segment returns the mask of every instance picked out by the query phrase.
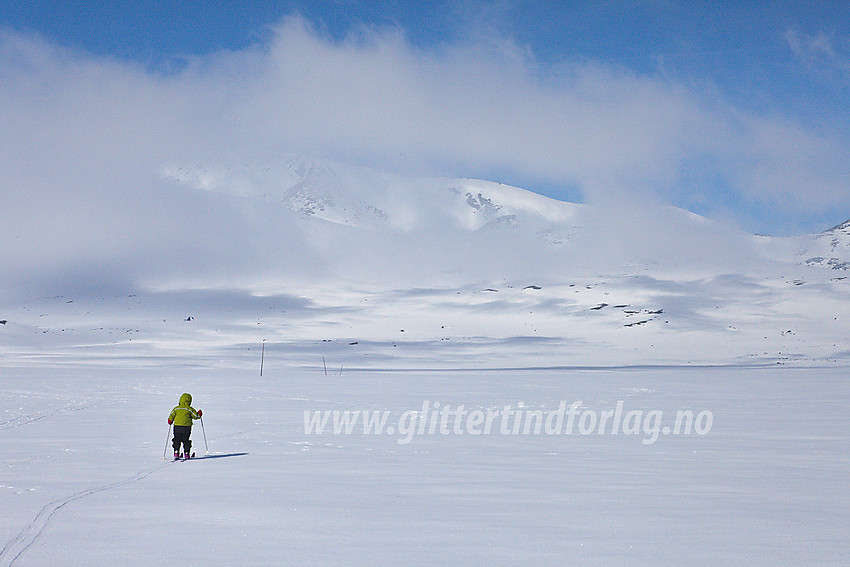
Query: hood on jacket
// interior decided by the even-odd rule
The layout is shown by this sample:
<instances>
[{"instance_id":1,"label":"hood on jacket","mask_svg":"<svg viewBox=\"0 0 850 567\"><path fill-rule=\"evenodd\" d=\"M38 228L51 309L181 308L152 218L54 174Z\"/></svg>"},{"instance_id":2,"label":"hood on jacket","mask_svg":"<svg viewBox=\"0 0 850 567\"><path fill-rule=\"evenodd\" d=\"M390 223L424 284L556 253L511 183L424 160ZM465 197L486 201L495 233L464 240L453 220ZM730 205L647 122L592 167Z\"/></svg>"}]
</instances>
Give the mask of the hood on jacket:
<instances>
[{"instance_id":1,"label":"hood on jacket","mask_svg":"<svg viewBox=\"0 0 850 567\"><path fill-rule=\"evenodd\" d=\"M180 398L179 401L179 406L184 407L188 407L190 406L192 402L192 398L191 394L187 393L183 393Z\"/></svg>"}]
</instances>

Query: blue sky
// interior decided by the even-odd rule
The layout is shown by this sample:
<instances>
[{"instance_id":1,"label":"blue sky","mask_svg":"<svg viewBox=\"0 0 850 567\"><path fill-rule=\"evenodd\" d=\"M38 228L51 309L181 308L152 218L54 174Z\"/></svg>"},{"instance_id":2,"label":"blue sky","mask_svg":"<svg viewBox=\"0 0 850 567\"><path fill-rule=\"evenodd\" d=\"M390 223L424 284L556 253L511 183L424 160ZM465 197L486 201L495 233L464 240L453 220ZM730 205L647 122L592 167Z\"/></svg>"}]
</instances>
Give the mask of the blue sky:
<instances>
[{"instance_id":1,"label":"blue sky","mask_svg":"<svg viewBox=\"0 0 850 567\"><path fill-rule=\"evenodd\" d=\"M839 2L545 2L499 1L367 2L322 0L285 2L5 2L0 14L0 118L27 124L7 154L23 177L4 181L26 186L24 161L57 160L40 141L49 136L55 145L74 144L77 157L55 167L82 168L107 145L139 168L168 159L243 160L262 153L299 152L408 173L481 177L513 184L565 200L628 206L649 199L673 204L754 232L792 234L822 230L850 218L850 7Z\"/></svg>"}]
</instances>

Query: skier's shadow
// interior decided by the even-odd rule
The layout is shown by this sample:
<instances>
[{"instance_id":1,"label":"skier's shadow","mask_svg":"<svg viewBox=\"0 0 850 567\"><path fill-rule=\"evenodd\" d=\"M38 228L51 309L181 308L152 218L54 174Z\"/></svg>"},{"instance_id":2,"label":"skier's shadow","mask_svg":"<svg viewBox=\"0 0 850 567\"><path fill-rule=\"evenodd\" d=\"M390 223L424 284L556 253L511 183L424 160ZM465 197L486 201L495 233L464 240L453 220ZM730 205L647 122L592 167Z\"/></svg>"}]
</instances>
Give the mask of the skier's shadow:
<instances>
[{"instance_id":1,"label":"skier's shadow","mask_svg":"<svg viewBox=\"0 0 850 567\"><path fill-rule=\"evenodd\" d=\"M238 452L240 453L218 454L212 454L204 455L197 457L191 460L208 459L222 458L229 457L234 457L247 455L250 453L244 452Z\"/></svg>"}]
</instances>

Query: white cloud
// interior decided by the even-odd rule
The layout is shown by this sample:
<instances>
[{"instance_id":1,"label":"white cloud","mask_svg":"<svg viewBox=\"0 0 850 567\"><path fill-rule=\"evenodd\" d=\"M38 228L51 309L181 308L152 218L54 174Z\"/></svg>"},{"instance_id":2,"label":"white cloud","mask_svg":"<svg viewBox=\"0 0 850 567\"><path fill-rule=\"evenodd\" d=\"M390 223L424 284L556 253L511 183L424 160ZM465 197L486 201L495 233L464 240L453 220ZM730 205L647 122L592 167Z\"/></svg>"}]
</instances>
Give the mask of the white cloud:
<instances>
[{"instance_id":1,"label":"white cloud","mask_svg":"<svg viewBox=\"0 0 850 567\"><path fill-rule=\"evenodd\" d=\"M802 34L790 28L783 34L784 39L794 56L810 70L834 76L840 76L846 84L850 72L850 63L837 46L834 38L821 30L814 35Z\"/></svg>"},{"instance_id":2,"label":"white cloud","mask_svg":"<svg viewBox=\"0 0 850 567\"><path fill-rule=\"evenodd\" d=\"M682 164L704 160L743 197L780 212L850 206L848 147L785 117L754 115L738 109L710 90L595 64L542 67L525 48L499 36L425 50L413 47L399 30L360 31L341 41L327 37L296 17L283 21L267 45L197 59L173 74L155 74L131 63L69 51L34 38L8 32L0 34L0 180L4 205L0 214L4 243L16 242L3 252L8 261L23 262L31 254L53 255L55 262L108 262L129 246L141 247L191 269L203 264L204 259L169 249L174 239L219 239L234 261L241 262L240 235L200 224L177 195L156 176L164 163L176 161L239 161L287 151L329 157L399 170L458 175L509 170L533 179L579 186L591 201L617 202L637 193L677 203L699 188L680 186ZM210 201L207 214L224 214ZM116 266L116 272L144 269Z\"/></svg>"},{"instance_id":3,"label":"white cloud","mask_svg":"<svg viewBox=\"0 0 850 567\"><path fill-rule=\"evenodd\" d=\"M341 43L328 40L295 18L282 23L268 51L257 53L250 67L258 71L237 87L244 103L237 106L238 123L248 127L263 146L311 151L380 165L405 163L454 168L454 173L510 169L528 177L579 185L590 200L618 201L626 190L656 193L667 197L699 189L675 186L682 163L703 155L742 196L785 211L808 204L846 207L850 202L847 186L848 174L840 166L848 155L846 147L787 118L747 114L712 93L716 91L591 64L550 69L539 67L526 50L501 37L424 52L413 49L396 30L356 34Z\"/></svg>"}]
</instances>

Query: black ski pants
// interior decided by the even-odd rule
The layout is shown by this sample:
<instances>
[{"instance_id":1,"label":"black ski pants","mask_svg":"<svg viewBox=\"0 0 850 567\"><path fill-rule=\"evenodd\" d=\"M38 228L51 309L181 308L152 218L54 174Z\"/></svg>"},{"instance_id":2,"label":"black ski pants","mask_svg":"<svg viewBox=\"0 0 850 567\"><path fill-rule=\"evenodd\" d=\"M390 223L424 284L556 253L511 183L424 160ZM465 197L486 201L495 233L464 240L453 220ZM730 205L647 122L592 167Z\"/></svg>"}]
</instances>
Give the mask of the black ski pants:
<instances>
[{"instance_id":1,"label":"black ski pants","mask_svg":"<svg viewBox=\"0 0 850 567\"><path fill-rule=\"evenodd\" d=\"M174 435L172 443L175 452L179 452L181 444L184 448L184 454L189 454L191 447L191 442L190 438L192 427L190 426L183 426L173 425Z\"/></svg>"}]
</instances>

